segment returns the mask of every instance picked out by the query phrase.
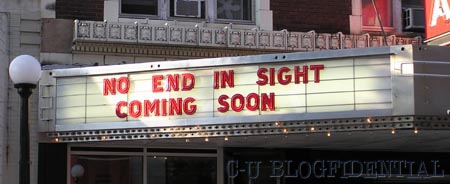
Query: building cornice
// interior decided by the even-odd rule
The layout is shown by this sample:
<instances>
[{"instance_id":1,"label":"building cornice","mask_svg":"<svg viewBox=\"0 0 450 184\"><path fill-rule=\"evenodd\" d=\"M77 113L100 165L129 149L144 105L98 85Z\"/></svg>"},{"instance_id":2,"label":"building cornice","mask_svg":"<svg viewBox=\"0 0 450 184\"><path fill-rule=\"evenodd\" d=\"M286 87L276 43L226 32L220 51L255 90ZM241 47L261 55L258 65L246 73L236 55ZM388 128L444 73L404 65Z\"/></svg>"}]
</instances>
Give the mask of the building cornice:
<instances>
[{"instance_id":1,"label":"building cornice","mask_svg":"<svg viewBox=\"0 0 450 184\"><path fill-rule=\"evenodd\" d=\"M239 56L250 55L263 54L276 53L281 51L273 50L264 50L246 49L224 48L202 47L187 46L165 45L137 44L106 43L92 42L75 42L72 48L73 53L111 54L120 55L145 56L167 56L185 58L226 57Z\"/></svg>"},{"instance_id":2,"label":"building cornice","mask_svg":"<svg viewBox=\"0 0 450 184\"><path fill-rule=\"evenodd\" d=\"M187 57L219 57L234 56L280 52L289 52L293 51L298 52L304 51L331 50L372 47L409 44L421 44L422 40L418 37L414 38L400 37L393 35L388 36L385 44L382 36L373 36L369 34L355 35L348 35L341 33L316 33L315 31L303 32L290 32L286 30L276 31L263 31L256 29L233 29L229 27L219 28L195 26L196 27L175 25L172 24L156 25L144 23L127 23L111 22L89 21L80 21L76 20L74 27L73 52L106 53L128 54L139 55L165 55Z\"/></svg>"}]
</instances>

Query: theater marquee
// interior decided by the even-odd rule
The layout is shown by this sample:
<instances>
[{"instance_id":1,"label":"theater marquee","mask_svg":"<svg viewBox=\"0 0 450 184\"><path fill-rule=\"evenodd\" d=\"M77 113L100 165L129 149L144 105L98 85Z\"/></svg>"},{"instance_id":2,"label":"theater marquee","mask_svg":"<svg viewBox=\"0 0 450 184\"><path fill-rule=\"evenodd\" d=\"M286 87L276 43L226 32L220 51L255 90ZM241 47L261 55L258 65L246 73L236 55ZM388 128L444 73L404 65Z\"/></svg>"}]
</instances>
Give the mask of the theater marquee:
<instances>
[{"instance_id":1,"label":"theater marquee","mask_svg":"<svg viewBox=\"0 0 450 184\"><path fill-rule=\"evenodd\" d=\"M338 55L327 57L316 54L289 54L207 59L150 63L51 70L46 71L41 84L40 118L54 123L56 130L120 128L173 126L187 125L294 120L322 118L352 117L372 115L392 115L395 100L392 94L392 74L394 70L391 50L379 48L367 53L342 52Z\"/></svg>"}]
</instances>

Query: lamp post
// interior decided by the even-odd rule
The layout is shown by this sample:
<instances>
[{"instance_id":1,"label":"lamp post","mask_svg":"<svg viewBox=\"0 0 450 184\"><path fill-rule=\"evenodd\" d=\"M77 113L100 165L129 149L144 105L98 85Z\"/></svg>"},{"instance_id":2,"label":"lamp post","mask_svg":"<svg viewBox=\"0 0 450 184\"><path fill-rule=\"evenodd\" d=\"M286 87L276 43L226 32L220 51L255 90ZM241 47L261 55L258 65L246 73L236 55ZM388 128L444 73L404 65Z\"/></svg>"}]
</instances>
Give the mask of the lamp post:
<instances>
[{"instance_id":1,"label":"lamp post","mask_svg":"<svg viewBox=\"0 0 450 184\"><path fill-rule=\"evenodd\" d=\"M71 171L71 175L73 178L75 184L78 184L79 178L83 176L84 174L84 169L82 165L78 164L77 164L73 166L72 165Z\"/></svg>"},{"instance_id":2,"label":"lamp post","mask_svg":"<svg viewBox=\"0 0 450 184\"><path fill-rule=\"evenodd\" d=\"M31 56L27 55L20 55L14 59L11 63L9 67L9 74L12 81L20 96L20 148L19 171L19 184L30 184L30 154L29 125L29 121L28 117L29 111L29 98L32 93L32 89L35 88L37 83L40 78L41 74L41 66L38 60Z\"/></svg>"}]
</instances>

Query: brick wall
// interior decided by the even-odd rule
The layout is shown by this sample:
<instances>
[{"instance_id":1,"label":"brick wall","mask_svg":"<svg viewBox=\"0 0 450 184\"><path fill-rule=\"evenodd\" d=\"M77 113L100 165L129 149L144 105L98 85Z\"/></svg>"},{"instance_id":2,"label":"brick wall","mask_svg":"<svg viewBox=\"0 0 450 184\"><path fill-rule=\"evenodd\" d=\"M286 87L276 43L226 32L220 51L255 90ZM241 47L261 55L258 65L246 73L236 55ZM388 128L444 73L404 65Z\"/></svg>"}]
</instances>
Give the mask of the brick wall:
<instances>
[{"instance_id":1,"label":"brick wall","mask_svg":"<svg viewBox=\"0 0 450 184\"><path fill-rule=\"evenodd\" d=\"M313 30L320 33L331 33L342 32L346 34L350 33L349 16L352 12L351 5L351 0L270 0L270 7L273 12L273 26L274 30L279 30L286 29L289 31L298 31L305 32Z\"/></svg>"},{"instance_id":2,"label":"brick wall","mask_svg":"<svg viewBox=\"0 0 450 184\"><path fill-rule=\"evenodd\" d=\"M56 18L59 19L73 19L86 20L103 21L104 0L56 0Z\"/></svg>"}]
</instances>

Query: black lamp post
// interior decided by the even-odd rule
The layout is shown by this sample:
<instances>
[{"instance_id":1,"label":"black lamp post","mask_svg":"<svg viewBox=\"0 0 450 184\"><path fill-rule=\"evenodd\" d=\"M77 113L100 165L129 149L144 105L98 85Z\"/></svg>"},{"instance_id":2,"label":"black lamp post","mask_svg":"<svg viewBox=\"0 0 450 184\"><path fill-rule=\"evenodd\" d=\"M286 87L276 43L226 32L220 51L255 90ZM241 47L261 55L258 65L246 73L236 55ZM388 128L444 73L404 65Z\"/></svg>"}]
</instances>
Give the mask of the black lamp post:
<instances>
[{"instance_id":1,"label":"black lamp post","mask_svg":"<svg viewBox=\"0 0 450 184\"><path fill-rule=\"evenodd\" d=\"M28 116L29 112L29 98L32 93L32 89L35 88L37 83L40 78L41 74L41 66L38 60L31 56L27 55L22 55L15 58L11 63L9 67L9 74L11 79L14 83L14 87L17 88L20 97L20 149L19 172L19 184L30 184L30 149L29 126L29 120Z\"/></svg>"}]
</instances>

